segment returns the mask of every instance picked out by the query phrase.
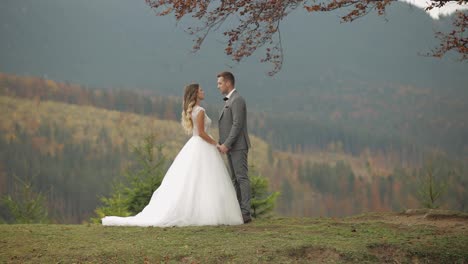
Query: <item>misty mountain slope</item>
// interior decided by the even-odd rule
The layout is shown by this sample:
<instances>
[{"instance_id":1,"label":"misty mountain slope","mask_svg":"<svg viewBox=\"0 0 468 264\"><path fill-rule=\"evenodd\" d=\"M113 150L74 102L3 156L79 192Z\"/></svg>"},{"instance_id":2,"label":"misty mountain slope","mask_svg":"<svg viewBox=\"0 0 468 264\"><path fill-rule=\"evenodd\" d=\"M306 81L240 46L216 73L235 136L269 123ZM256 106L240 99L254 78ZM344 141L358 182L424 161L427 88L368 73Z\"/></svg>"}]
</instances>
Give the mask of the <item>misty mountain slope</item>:
<instances>
[{"instance_id":1,"label":"misty mountain slope","mask_svg":"<svg viewBox=\"0 0 468 264\"><path fill-rule=\"evenodd\" d=\"M157 17L144 1L104 0L99 1L45 0L7 0L0 2L0 71L22 75L40 76L57 81L66 81L94 87L148 88L163 94L181 96L184 84L198 81L206 91L208 104L218 106L222 104L216 85L216 72L230 68L237 76L237 87L246 99L251 111L270 114L270 120L289 121L293 118L295 125L288 127L294 131L322 129L336 131L327 135L330 141L343 140L349 134L379 134L391 141L395 138L421 145L455 148L457 153L464 153L467 127L465 119L468 77L468 64L456 61L456 55L450 54L441 60L417 55L435 47L434 31L450 29L451 17L433 20L422 10L403 3L393 3L384 18L371 14L352 23L339 23L339 13L315 14L311 15L299 9L282 21L281 29L285 58L283 70L271 79L265 73L270 69L269 65L257 63L261 53L236 64L223 54L224 45L221 32L215 32L207 38L206 43L198 53L191 54L192 38L182 30L192 21L185 20L177 26L172 17ZM317 146L307 135L299 135L282 145L295 144ZM284 131L275 139L288 137L288 131ZM263 136L265 131L256 131Z\"/></svg>"}]
</instances>

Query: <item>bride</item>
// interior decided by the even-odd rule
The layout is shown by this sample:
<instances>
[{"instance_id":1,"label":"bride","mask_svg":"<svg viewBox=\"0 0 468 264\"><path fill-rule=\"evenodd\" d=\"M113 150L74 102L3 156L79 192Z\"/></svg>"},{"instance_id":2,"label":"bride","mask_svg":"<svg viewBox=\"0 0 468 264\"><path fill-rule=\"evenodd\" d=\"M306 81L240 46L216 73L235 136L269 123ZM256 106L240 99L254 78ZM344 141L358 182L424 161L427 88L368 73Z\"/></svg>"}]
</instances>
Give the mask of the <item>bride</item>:
<instances>
[{"instance_id":1,"label":"bride","mask_svg":"<svg viewBox=\"0 0 468 264\"><path fill-rule=\"evenodd\" d=\"M205 109L200 106L200 101L204 99L204 92L198 84L191 84L185 87L182 117L182 124L187 133L193 135L177 155L167 172L160 186L153 194L149 203L141 212L134 216L127 217L107 216L102 219L102 224L108 226L158 226L162 227L173 226L229 225L243 224L242 216L233 185L223 160L217 148L217 143L208 133L212 120L205 114Z\"/></svg>"}]
</instances>

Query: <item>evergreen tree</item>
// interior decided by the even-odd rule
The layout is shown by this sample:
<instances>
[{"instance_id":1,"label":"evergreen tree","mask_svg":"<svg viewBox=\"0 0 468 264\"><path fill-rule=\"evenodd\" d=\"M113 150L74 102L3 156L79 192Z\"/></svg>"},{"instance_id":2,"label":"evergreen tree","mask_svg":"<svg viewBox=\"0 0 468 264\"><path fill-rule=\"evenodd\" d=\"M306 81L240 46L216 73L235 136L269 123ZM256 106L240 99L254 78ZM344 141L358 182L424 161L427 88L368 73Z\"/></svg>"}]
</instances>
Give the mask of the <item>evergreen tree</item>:
<instances>
[{"instance_id":1,"label":"evergreen tree","mask_svg":"<svg viewBox=\"0 0 468 264\"><path fill-rule=\"evenodd\" d=\"M0 201L6 208L9 214L1 222L16 224L49 223L48 210L46 203L46 197L42 193L34 191L32 184L28 181L24 181L16 177L17 182L16 186L17 192L14 196L8 195L3 196Z\"/></svg>"},{"instance_id":2,"label":"evergreen tree","mask_svg":"<svg viewBox=\"0 0 468 264\"><path fill-rule=\"evenodd\" d=\"M154 191L159 187L163 179L167 161L162 153L163 145L156 145L156 135L148 135L144 140L142 144L134 147L133 152L136 159L136 164L128 169L124 172L124 177L122 181L114 183L110 197L101 197L100 199L103 205L95 209L96 217L92 217L91 221L95 223L99 223L102 217L110 215L117 216L128 216L138 214L148 204Z\"/></svg>"},{"instance_id":3,"label":"evergreen tree","mask_svg":"<svg viewBox=\"0 0 468 264\"><path fill-rule=\"evenodd\" d=\"M95 212L96 216L91 218L91 221L95 223L100 223L102 217L109 216L109 215L126 217L131 215L128 209L128 200L121 192L122 187L117 187L116 188L114 184L113 192L109 198L101 197L100 200L102 202L103 206L96 208Z\"/></svg>"},{"instance_id":4,"label":"evergreen tree","mask_svg":"<svg viewBox=\"0 0 468 264\"><path fill-rule=\"evenodd\" d=\"M128 179L130 186L125 188L122 193L126 197L128 197L128 209L132 214L136 214L142 211L144 207L148 204L154 192L160 185L164 177L166 166L164 166L167 161L162 153L162 145L155 146L155 136L149 136L144 139L143 145L139 147L135 147L133 152L137 158L137 166L127 171L125 177Z\"/></svg>"},{"instance_id":5,"label":"evergreen tree","mask_svg":"<svg viewBox=\"0 0 468 264\"><path fill-rule=\"evenodd\" d=\"M261 218L270 216L276 204L276 200L280 194L279 192L274 192L270 193L268 190L268 179L264 177L255 175L250 175L251 193L251 213L254 218Z\"/></svg>"}]
</instances>

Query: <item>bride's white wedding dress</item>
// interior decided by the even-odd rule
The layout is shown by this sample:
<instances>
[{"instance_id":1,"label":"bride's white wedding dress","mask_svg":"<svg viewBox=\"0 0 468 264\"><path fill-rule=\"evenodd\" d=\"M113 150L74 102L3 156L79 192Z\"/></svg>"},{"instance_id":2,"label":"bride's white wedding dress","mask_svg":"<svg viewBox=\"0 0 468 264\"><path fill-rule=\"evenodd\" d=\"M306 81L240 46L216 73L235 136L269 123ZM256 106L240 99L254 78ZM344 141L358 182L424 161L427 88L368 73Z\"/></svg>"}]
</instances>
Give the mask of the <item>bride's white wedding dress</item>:
<instances>
[{"instance_id":1,"label":"bride's white wedding dress","mask_svg":"<svg viewBox=\"0 0 468 264\"><path fill-rule=\"evenodd\" d=\"M127 217L107 216L102 219L102 224L109 226L158 226L162 227L173 226L229 225L243 224L242 216L234 188L229 174L222 158L216 147L208 143L199 136L195 118L200 111L205 111L201 106L195 106L192 113L193 129L193 135L187 142L178 154L167 172L160 186L153 194L149 203L141 212L134 216ZM205 130L208 134L211 121L205 113Z\"/></svg>"}]
</instances>

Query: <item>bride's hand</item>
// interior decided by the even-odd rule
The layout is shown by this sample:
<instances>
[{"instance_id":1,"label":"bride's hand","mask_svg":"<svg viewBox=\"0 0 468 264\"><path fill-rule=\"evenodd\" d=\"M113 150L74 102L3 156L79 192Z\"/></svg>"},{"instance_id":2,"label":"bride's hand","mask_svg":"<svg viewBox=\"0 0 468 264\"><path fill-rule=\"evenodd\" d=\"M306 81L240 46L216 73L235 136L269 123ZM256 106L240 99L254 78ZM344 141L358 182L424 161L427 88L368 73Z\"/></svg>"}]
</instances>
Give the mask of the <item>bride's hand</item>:
<instances>
[{"instance_id":1,"label":"bride's hand","mask_svg":"<svg viewBox=\"0 0 468 264\"><path fill-rule=\"evenodd\" d=\"M225 154L230 150L224 145L220 145L219 148L220 152L224 154Z\"/></svg>"}]
</instances>

